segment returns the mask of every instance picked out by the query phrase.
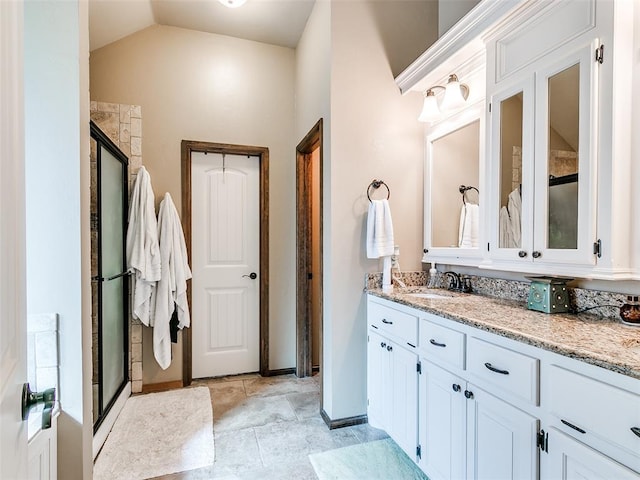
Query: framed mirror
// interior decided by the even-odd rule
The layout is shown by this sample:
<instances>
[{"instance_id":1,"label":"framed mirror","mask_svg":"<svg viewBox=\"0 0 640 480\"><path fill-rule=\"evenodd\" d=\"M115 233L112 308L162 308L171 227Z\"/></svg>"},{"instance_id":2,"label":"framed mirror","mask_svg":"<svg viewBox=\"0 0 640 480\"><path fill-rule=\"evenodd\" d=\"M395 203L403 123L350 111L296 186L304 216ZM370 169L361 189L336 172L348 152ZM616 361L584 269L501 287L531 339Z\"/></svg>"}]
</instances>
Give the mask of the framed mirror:
<instances>
[{"instance_id":1,"label":"framed mirror","mask_svg":"<svg viewBox=\"0 0 640 480\"><path fill-rule=\"evenodd\" d=\"M426 140L425 199L425 256L423 261L449 261L453 257L480 257L479 247L481 242L482 220L481 198L483 178L484 127L483 116L484 101L430 128Z\"/></svg>"}]
</instances>

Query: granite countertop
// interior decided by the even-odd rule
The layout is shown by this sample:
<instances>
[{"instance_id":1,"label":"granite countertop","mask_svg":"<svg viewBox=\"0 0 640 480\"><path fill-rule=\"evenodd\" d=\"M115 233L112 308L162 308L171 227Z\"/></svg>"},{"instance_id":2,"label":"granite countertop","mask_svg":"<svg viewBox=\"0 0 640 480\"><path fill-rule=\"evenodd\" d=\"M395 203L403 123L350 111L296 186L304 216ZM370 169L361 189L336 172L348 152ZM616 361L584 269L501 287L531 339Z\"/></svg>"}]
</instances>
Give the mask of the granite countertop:
<instances>
[{"instance_id":1,"label":"granite countertop","mask_svg":"<svg viewBox=\"0 0 640 480\"><path fill-rule=\"evenodd\" d=\"M384 292L379 288L366 289L366 293L440 316L467 325L595 365L632 377L640 379L640 328L623 324L617 321L586 314L549 314L528 310L523 302L499 299L482 295L453 292L442 289L428 289L424 287L409 287L402 289L396 287L390 292ZM407 293L437 293L445 297L433 299L411 297Z\"/></svg>"}]
</instances>

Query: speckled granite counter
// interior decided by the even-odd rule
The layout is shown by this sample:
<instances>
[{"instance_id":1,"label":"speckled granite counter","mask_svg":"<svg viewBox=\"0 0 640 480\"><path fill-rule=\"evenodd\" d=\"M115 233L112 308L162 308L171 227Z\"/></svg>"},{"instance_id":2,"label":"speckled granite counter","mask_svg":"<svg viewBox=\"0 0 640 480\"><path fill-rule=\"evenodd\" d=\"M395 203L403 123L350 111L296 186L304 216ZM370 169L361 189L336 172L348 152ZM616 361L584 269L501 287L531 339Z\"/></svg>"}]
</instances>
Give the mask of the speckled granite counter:
<instances>
[{"instance_id":1,"label":"speckled granite counter","mask_svg":"<svg viewBox=\"0 0 640 480\"><path fill-rule=\"evenodd\" d=\"M441 316L464 324L595 365L629 376L640 379L640 328L625 325L617 321L595 317L593 315L557 314L550 315L526 309L523 302L495 298L473 294L464 294L440 289L430 290L423 287L409 287L403 290L396 287L394 291L387 293L378 288L366 289L369 294ZM417 298L406 295L417 292L434 292L447 297L434 299Z\"/></svg>"}]
</instances>

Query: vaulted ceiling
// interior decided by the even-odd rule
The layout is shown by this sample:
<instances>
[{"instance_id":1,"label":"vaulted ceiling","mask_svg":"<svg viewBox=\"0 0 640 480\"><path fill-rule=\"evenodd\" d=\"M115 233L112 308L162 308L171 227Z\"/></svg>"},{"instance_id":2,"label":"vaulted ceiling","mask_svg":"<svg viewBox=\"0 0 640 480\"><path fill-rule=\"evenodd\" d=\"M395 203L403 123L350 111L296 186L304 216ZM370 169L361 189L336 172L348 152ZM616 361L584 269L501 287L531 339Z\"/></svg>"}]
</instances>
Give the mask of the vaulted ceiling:
<instances>
[{"instance_id":1,"label":"vaulted ceiling","mask_svg":"<svg viewBox=\"0 0 640 480\"><path fill-rule=\"evenodd\" d=\"M313 7L315 0L248 0L246 4L238 8L229 8L214 0L89 0L90 49L94 50L155 24L165 25L224 35L292 48L296 47Z\"/></svg>"}]
</instances>

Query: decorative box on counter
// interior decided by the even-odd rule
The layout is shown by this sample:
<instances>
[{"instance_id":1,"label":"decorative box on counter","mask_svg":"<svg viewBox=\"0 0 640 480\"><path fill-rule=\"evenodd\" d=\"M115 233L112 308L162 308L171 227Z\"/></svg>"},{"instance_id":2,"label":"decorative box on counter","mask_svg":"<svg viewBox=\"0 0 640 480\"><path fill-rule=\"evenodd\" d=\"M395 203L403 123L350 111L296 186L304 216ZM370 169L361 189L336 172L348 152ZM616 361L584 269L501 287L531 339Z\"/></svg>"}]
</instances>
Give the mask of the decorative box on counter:
<instances>
[{"instance_id":1,"label":"decorative box on counter","mask_svg":"<svg viewBox=\"0 0 640 480\"><path fill-rule=\"evenodd\" d=\"M531 281L527 304L527 309L538 311L545 313L561 313L570 311L569 293L565 283L574 279L570 278L552 277L542 276L532 276L530 277L524 277Z\"/></svg>"}]
</instances>

